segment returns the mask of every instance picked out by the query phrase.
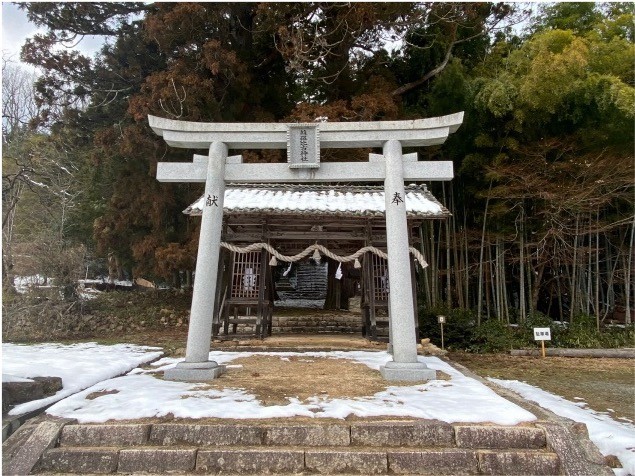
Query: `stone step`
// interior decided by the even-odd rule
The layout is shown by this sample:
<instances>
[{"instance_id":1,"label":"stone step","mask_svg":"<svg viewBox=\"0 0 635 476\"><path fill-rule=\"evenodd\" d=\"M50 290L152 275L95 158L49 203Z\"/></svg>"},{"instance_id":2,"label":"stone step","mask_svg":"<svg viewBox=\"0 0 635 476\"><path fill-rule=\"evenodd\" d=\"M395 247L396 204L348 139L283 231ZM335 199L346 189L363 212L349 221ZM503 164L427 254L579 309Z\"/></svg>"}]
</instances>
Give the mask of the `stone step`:
<instances>
[{"instance_id":1,"label":"stone step","mask_svg":"<svg viewBox=\"0 0 635 476\"><path fill-rule=\"evenodd\" d=\"M165 473L250 474L509 474L561 475L561 458L547 446L547 433L541 424L512 426L465 424L451 424L434 420L381 420L341 422L261 422L253 420L235 423L213 422L191 423L105 424L68 424L61 429L58 446L44 451L37 471L75 474L124 473Z\"/></svg>"},{"instance_id":2,"label":"stone step","mask_svg":"<svg viewBox=\"0 0 635 476\"><path fill-rule=\"evenodd\" d=\"M556 475L561 473L559 459L556 454L542 450L513 450L500 451L477 449L445 448L379 448L335 447L305 448L298 446L263 447L243 446L228 446L215 448L153 447L119 448L111 447L71 447L50 449L43 454L38 470L62 473L135 473L146 472L159 474L191 472L213 474L391 474L509 474Z\"/></svg>"},{"instance_id":3,"label":"stone step","mask_svg":"<svg viewBox=\"0 0 635 476\"><path fill-rule=\"evenodd\" d=\"M541 449L547 446L546 435L543 429L532 426L515 426L450 424L433 420L416 421L381 421L326 424L201 424L179 423L133 424L77 424L67 425L62 429L59 447L83 446L89 443L93 446L145 446L149 445L166 446L171 445L204 447L238 445L282 446L295 445L311 447L331 446L354 447L451 447L473 449Z\"/></svg>"}]
</instances>

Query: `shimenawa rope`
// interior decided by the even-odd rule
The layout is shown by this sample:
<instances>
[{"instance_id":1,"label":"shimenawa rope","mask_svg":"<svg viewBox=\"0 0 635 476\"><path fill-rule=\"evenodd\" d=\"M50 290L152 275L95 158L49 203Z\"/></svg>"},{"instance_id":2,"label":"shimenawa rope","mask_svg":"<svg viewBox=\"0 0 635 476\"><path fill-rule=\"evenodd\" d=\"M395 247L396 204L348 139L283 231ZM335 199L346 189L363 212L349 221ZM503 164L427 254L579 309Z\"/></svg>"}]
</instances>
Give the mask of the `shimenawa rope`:
<instances>
[{"instance_id":1,"label":"shimenawa rope","mask_svg":"<svg viewBox=\"0 0 635 476\"><path fill-rule=\"evenodd\" d=\"M373 246L365 246L354 253L346 256L340 256L333 253L322 245L315 243L296 255L289 256L283 255L276 250L270 245L264 242L258 243L254 243L245 247L241 247L224 242L219 244L230 251L237 253L246 253L265 249L273 256L269 265L276 266L278 260L291 263L298 261L313 253L312 258L317 261L321 260L320 252L330 258L341 263L354 261L354 268L362 268L358 258L365 253L370 252L384 259L388 258L387 254L381 250ZM410 252L424 269L428 266L423 256L415 247L409 247Z\"/></svg>"}]
</instances>

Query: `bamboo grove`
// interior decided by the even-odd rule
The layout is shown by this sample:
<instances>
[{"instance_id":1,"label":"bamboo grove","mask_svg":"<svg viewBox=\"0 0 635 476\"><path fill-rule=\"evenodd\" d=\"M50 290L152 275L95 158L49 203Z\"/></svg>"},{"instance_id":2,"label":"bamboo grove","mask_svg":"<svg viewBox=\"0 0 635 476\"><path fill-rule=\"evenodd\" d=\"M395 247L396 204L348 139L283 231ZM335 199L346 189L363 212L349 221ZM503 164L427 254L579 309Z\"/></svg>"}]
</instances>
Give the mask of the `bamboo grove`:
<instances>
[{"instance_id":1,"label":"bamboo grove","mask_svg":"<svg viewBox=\"0 0 635 476\"><path fill-rule=\"evenodd\" d=\"M182 152L166 148L147 126L147 114L192 121L359 121L431 117L465 110L465 124L441 147L417 150L422 160L453 160L456 176L452 183L430 185L432 191L452 213L450 220L423 225L421 249L431 266L420 273L420 303L429 308L473 309L479 321L522 322L538 312L560 321L573 321L580 315L594 316L598 326L611 318L631 322L634 303L634 122L635 110L633 5L629 3L561 3L526 6L515 3L247 3L37 2L20 4L31 20L46 31L26 41L20 59L40 68L26 118L12 122L10 95L3 82L3 206L3 237L4 263L13 263L11 252L50 233L34 235L33 216L42 212L43 199L51 217L65 199L63 219L39 221L39 228L53 227L63 255L56 263L69 263L66 257L81 246L91 258L111 261L123 275L168 280L175 284L193 269L198 231L180 212L202 192L196 185L161 185L154 180L157 161L186 159ZM105 37L104 47L92 58L59 46L91 34ZM323 161L366 160L369 151L326 152ZM244 152L247 162L284 161L278 151ZM51 193L60 177L73 173L62 193ZM3 281L20 270L3 266ZM50 259L51 247L38 248Z\"/></svg>"}]
</instances>

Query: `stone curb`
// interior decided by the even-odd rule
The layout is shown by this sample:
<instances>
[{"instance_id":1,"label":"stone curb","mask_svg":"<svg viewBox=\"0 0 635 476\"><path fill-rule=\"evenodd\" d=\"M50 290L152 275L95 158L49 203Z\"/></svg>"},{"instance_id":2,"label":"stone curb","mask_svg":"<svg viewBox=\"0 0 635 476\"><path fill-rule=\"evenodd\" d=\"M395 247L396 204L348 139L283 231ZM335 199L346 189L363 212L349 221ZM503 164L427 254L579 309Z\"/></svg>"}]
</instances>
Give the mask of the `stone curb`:
<instances>
[{"instance_id":1,"label":"stone curb","mask_svg":"<svg viewBox=\"0 0 635 476\"><path fill-rule=\"evenodd\" d=\"M63 427L67 424L76 420L66 419L50 419L39 423L19 447L12 457L3 462L3 474L10 475L25 475L29 474L39 461L45 451L52 448L57 444L59 436Z\"/></svg>"},{"instance_id":2,"label":"stone curb","mask_svg":"<svg viewBox=\"0 0 635 476\"><path fill-rule=\"evenodd\" d=\"M388 465L386 453L378 451L359 451L355 452L345 451L314 449L316 450L306 450L304 456L304 470L314 473L331 474L337 473L338 474L348 471L366 475L377 474L386 474L388 471Z\"/></svg>"},{"instance_id":3,"label":"stone curb","mask_svg":"<svg viewBox=\"0 0 635 476\"><path fill-rule=\"evenodd\" d=\"M246 474L299 473L303 471L305 454L303 450L287 450L282 452L277 449L242 449L234 451L222 449L218 450L199 450L196 459L196 469L204 471L224 474L232 472Z\"/></svg>"},{"instance_id":4,"label":"stone curb","mask_svg":"<svg viewBox=\"0 0 635 476\"><path fill-rule=\"evenodd\" d=\"M148 443L151 425L133 425L119 424L97 425L82 425L69 425L62 429L59 446L61 447L74 446L81 446L88 442L93 446L125 446L142 445Z\"/></svg>"},{"instance_id":5,"label":"stone curb","mask_svg":"<svg viewBox=\"0 0 635 476\"><path fill-rule=\"evenodd\" d=\"M139 449L123 449L119 450L119 459L117 469L118 472L130 473L147 472L162 472L191 471L195 469L197 458L197 448L141 448Z\"/></svg>"},{"instance_id":6,"label":"stone curb","mask_svg":"<svg viewBox=\"0 0 635 476\"><path fill-rule=\"evenodd\" d=\"M513 427L494 425L450 424L436 420L384 421L321 424L317 423L303 424L292 423L284 424L236 424L214 423L193 424L188 423L124 424L91 424L68 425L61 430L59 447L80 447L88 442L94 447L167 446L171 445L209 447L236 446L236 445L269 447L282 446L295 446L318 447L324 446L361 447L400 447L404 448L419 447L452 447L472 449L538 449L547 447L545 431L542 427L525 426Z\"/></svg>"},{"instance_id":7,"label":"stone curb","mask_svg":"<svg viewBox=\"0 0 635 476\"><path fill-rule=\"evenodd\" d=\"M513 392L488 381L474 373L462 365L446 358L442 359L467 376L484 384L506 399L537 416L536 426L545 429L548 448L555 452L560 459L561 473L567 476L614 476L614 472L605 464L604 459L598 449L588 437L588 431L585 424L576 422L564 417L559 416L521 397Z\"/></svg>"},{"instance_id":8,"label":"stone curb","mask_svg":"<svg viewBox=\"0 0 635 476\"><path fill-rule=\"evenodd\" d=\"M540 428L522 427L494 427L471 425L455 425L456 443L458 447L471 448L508 449L512 448L529 449L537 449L546 447L546 440L545 431Z\"/></svg>"},{"instance_id":9,"label":"stone curb","mask_svg":"<svg viewBox=\"0 0 635 476\"><path fill-rule=\"evenodd\" d=\"M435 446L454 445L455 440L454 429L451 424L435 420L426 420L413 422L370 422L354 423L350 424L351 432L351 444L361 446L381 446L385 447L404 446Z\"/></svg>"},{"instance_id":10,"label":"stone curb","mask_svg":"<svg viewBox=\"0 0 635 476\"><path fill-rule=\"evenodd\" d=\"M605 464L602 456L594 445L588 439L588 435L578 435L565 426L559 424L548 422L541 422L537 425L545 430L549 448L559 456L561 463L564 476L614 476L614 472ZM586 425L584 429L586 432Z\"/></svg>"}]
</instances>

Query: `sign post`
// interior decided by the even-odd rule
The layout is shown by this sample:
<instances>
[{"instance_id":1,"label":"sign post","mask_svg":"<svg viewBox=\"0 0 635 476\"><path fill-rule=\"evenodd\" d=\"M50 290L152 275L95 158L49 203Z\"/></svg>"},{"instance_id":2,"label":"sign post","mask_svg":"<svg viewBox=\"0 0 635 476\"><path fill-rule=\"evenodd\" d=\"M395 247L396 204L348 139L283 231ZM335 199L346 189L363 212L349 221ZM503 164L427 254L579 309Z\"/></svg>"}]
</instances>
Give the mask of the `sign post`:
<instances>
[{"instance_id":1,"label":"sign post","mask_svg":"<svg viewBox=\"0 0 635 476\"><path fill-rule=\"evenodd\" d=\"M444 324L446 321L446 316L442 315L438 315L438 322L440 325L442 350L444 350Z\"/></svg>"},{"instance_id":2,"label":"sign post","mask_svg":"<svg viewBox=\"0 0 635 476\"><path fill-rule=\"evenodd\" d=\"M547 355L545 353L545 347L544 342L547 340L551 340L550 330L549 326L545 328L533 328L534 334L534 339L541 342L542 359Z\"/></svg>"}]
</instances>

